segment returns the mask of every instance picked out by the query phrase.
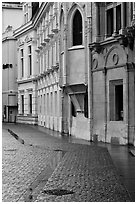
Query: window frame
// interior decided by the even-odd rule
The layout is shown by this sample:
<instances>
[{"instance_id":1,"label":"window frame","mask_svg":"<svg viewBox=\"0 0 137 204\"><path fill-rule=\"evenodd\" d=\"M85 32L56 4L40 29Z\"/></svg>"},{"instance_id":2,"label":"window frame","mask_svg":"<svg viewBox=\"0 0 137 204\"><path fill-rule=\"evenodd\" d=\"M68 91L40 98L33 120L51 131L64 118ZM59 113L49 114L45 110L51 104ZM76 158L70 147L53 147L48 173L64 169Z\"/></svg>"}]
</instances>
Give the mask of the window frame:
<instances>
[{"instance_id":1,"label":"window frame","mask_svg":"<svg viewBox=\"0 0 137 204\"><path fill-rule=\"evenodd\" d=\"M118 20L117 16L117 12L119 5L121 10L122 8L122 3L120 2L109 2L109 4L106 3L106 9L105 7L106 13L106 38L107 38L114 36L112 35L119 34L119 32L122 28L122 14L120 9L120 28L121 29L117 30L118 26L117 20ZM113 17L112 22L113 20L113 24L112 27L113 25L113 30L112 34L109 34L108 31L108 13L110 9L113 9Z\"/></svg>"},{"instance_id":2,"label":"window frame","mask_svg":"<svg viewBox=\"0 0 137 204\"><path fill-rule=\"evenodd\" d=\"M83 29L82 16L79 10L80 9L76 9L73 15L72 22L72 46L78 46L83 45ZM77 18L79 17L75 15L77 14L75 13L79 13L76 15L80 14L81 19L78 19L81 20L81 24L79 25L77 25L77 27L74 33L74 27L75 25L73 24L77 23L74 21L78 20ZM77 42L75 41L77 40L73 38L76 38L76 35L78 37L79 35L79 38ZM82 33L78 33L78 29L79 27L81 27L81 31L80 28L79 31ZM79 40L80 42L81 43L78 42Z\"/></svg>"},{"instance_id":3,"label":"window frame","mask_svg":"<svg viewBox=\"0 0 137 204\"><path fill-rule=\"evenodd\" d=\"M68 40L69 44L68 42L69 48L69 49L74 48L75 50L75 48L77 49L82 47L83 49L85 41L84 38L84 30L85 32L84 23L84 18L83 14L81 10L78 6L74 6L76 7L71 10L68 19L69 17L68 22L69 26L70 24L69 37L69 42ZM80 45L75 45L74 47L73 42L73 20L75 13L77 10L80 12L82 19L82 44Z\"/></svg>"},{"instance_id":4,"label":"window frame","mask_svg":"<svg viewBox=\"0 0 137 204\"><path fill-rule=\"evenodd\" d=\"M118 79L116 80L110 80L109 83L109 121L124 121L124 116L123 114L123 119L120 119L118 116L117 111L118 109L116 99L116 87L118 86L122 86L124 91L124 86L123 79ZM124 114L124 95L123 93L122 104L123 110L122 110Z\"/></svg>"},{"instance_id":5,"label":"window frame","mask_svg":"<svg viewBox=\"0 0 137 204\"><path fill-rule=\"evenodd\" d=\"M32 45L28 45L28 64L29 72L29 76L33 75L32 74Z\"/></svg>"}]
</instances>

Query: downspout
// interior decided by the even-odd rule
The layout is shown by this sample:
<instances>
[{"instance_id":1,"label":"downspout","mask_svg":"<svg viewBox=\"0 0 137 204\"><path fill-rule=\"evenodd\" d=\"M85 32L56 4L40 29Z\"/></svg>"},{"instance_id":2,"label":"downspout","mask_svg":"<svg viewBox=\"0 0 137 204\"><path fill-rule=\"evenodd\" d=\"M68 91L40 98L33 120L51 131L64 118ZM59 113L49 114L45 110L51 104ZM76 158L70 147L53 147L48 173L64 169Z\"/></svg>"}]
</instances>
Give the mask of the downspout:
<instances>
[{"instance_id":1,"label":"downspout","mask_svg":"<svg viewBox=\"0 0 137 204\"><path fill-rule=\"evenodd\" d=\"M89 125L90 137L90 141L92 141L93 129L93 83L92 70L91 72L92 66L92 51L89 46L92 41L92 29L91 31L92 27L92 4L91 2L91 7L90 16L86 17L88 18L88 44L87 42L88 46L88 50L87 48L88 52L88 111Z\"/></svg>"}]
</instances>

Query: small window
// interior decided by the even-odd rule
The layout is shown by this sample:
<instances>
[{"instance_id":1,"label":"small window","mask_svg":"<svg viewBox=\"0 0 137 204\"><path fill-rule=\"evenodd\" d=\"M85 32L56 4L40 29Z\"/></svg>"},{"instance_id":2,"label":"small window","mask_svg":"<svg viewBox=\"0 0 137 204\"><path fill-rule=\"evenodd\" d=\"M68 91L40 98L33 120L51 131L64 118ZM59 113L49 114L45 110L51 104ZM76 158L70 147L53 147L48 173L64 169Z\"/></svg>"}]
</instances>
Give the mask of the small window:
<instances>
[{"instance_id":1,"label":"small window","mask_svg":"<svg viewBox=\"0 0 137 204\"><path fill-rule=\"evenodd\" d=\"M82 17L79 11L77 9L74 15L73 22L73 46L80 45L82 45Z\"/></svg>"},{"instance_id":2,"label":"small window","mask_svg":"<svg viewBox=\"0 0 137 204\"><path fill-rule=\"evenodd\" d=\"M123 80L113 80L115 81L110 81L109 89L109 93L110 107L110 121L123 121Z\"/></svg>"}]
</instances>

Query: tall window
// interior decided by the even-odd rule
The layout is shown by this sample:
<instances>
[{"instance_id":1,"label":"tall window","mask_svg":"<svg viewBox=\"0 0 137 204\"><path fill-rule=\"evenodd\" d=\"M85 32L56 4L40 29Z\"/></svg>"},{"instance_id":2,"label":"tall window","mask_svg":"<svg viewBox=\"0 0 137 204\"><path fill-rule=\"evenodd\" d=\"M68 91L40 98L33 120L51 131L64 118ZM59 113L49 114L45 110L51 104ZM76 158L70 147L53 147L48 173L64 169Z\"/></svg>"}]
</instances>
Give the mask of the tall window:
<instances>
[{"instance_id":1,"label":"tall window","mask_svg":"<svg viewBox=\"0 0 137 204\"><path fill-rule=\"evenodd\" d=\"M32 114L32 94L29 94L29 113Z\"/></svg>"},{"instance_id":2,"label":"tall window","mask_svg":"<svg viewBox=\"0 0 137 204\"><path fill-rule=\"evenodd\" d=\"M24 77L24 60L23 49L21 49L21 77Z\"/></svg>"},{"instance_id":3,"label":"tall window","mask_svg":"<svg viewBox=\"0 0 137 204\"><path fill-rule=\"evenodd\" d=\"M116 2L112 3L108 2L110 3L106 3L106 16L107 20L106 22L107 24L106 29L107 27L106 31L107 37L112 36L112 34L119 34L119 32L123 27L123 30L126 26L126 4L125 2L121 4L122 3L118 3Z\"/></svg>"},{"instance_id":4,"label":"tall window","mask_svg":"<svg viewBox=\"0 0 137 204\"><path fill-rule=\"evenodd\" d=\"M73 18L73 46L80 45L82 45L82 17L79 11L80 10L76 10L76 11Z\"/></svg>"},{"instance_id":5,"label":"tall window","mask_svg":"<svg viewBox=\"0 0 137 204\"><path fill-rule=\"evenodd\" d=\"M21 104L22 110L22 114L24 114L24 95L21 95Z\"/></svg>"},{"instance_id":6,"label":"tall window","mask_svg":"<svg viewBox=\"0 0 137 204\"><path fill-rule=\"evenodd\" d=\"M121 28L121 5L118 5L116 8L116 30L118 33Z\"/></svg>"},{"instance_id":7,"label":"tall window","mask_svg":"<svg viewBox=\"0 0 137 204\"><path fill-rule=\"evenodd\" d=\"M29 73L30 77L32 74L32 57L31 50L31 46L28 46L28 65Z\"/></svg>"},{"instance_id":8,"label":"tall window","mask_svg":"<svg viewBox=\"0 0 137 204\"><path fill-rule=\"evenodd\" d=\"M110 81L109 86L109 91L110 107L110 120L113 121L123 121L123 80L113 80L115 81Z\"/></svg>"},{"instance_id":9,"label":"tall window","mask_svg":"<svg viewBox=\"0 0 137 204\"><path fill-rule=\"evenodd\" d=\"M112 8L108 10L107 11L107 36L111 36L113 33L114 28L113 25L113 9Z\"/></svg>"}]
</instances>

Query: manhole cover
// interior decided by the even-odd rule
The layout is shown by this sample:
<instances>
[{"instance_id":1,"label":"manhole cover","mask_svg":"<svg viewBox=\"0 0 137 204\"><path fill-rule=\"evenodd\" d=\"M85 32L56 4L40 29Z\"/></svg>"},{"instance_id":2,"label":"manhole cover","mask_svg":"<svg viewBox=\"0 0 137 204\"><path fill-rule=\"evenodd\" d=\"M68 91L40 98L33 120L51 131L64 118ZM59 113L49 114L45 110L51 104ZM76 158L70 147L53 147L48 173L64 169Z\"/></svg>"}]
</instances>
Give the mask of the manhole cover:
<instances>
[{"instance_id":1,"label":"manhole cover","mask_svg":"<svg viewBox=\"0 0 137 204\"><path fill-rule=\"evenodd\" d=\"M74 194L74 192L69 190L61 189L54 189L50 190L44 190L43 193L51 195L62 196L63 195Z\"/></svg>"}]
</instances>

